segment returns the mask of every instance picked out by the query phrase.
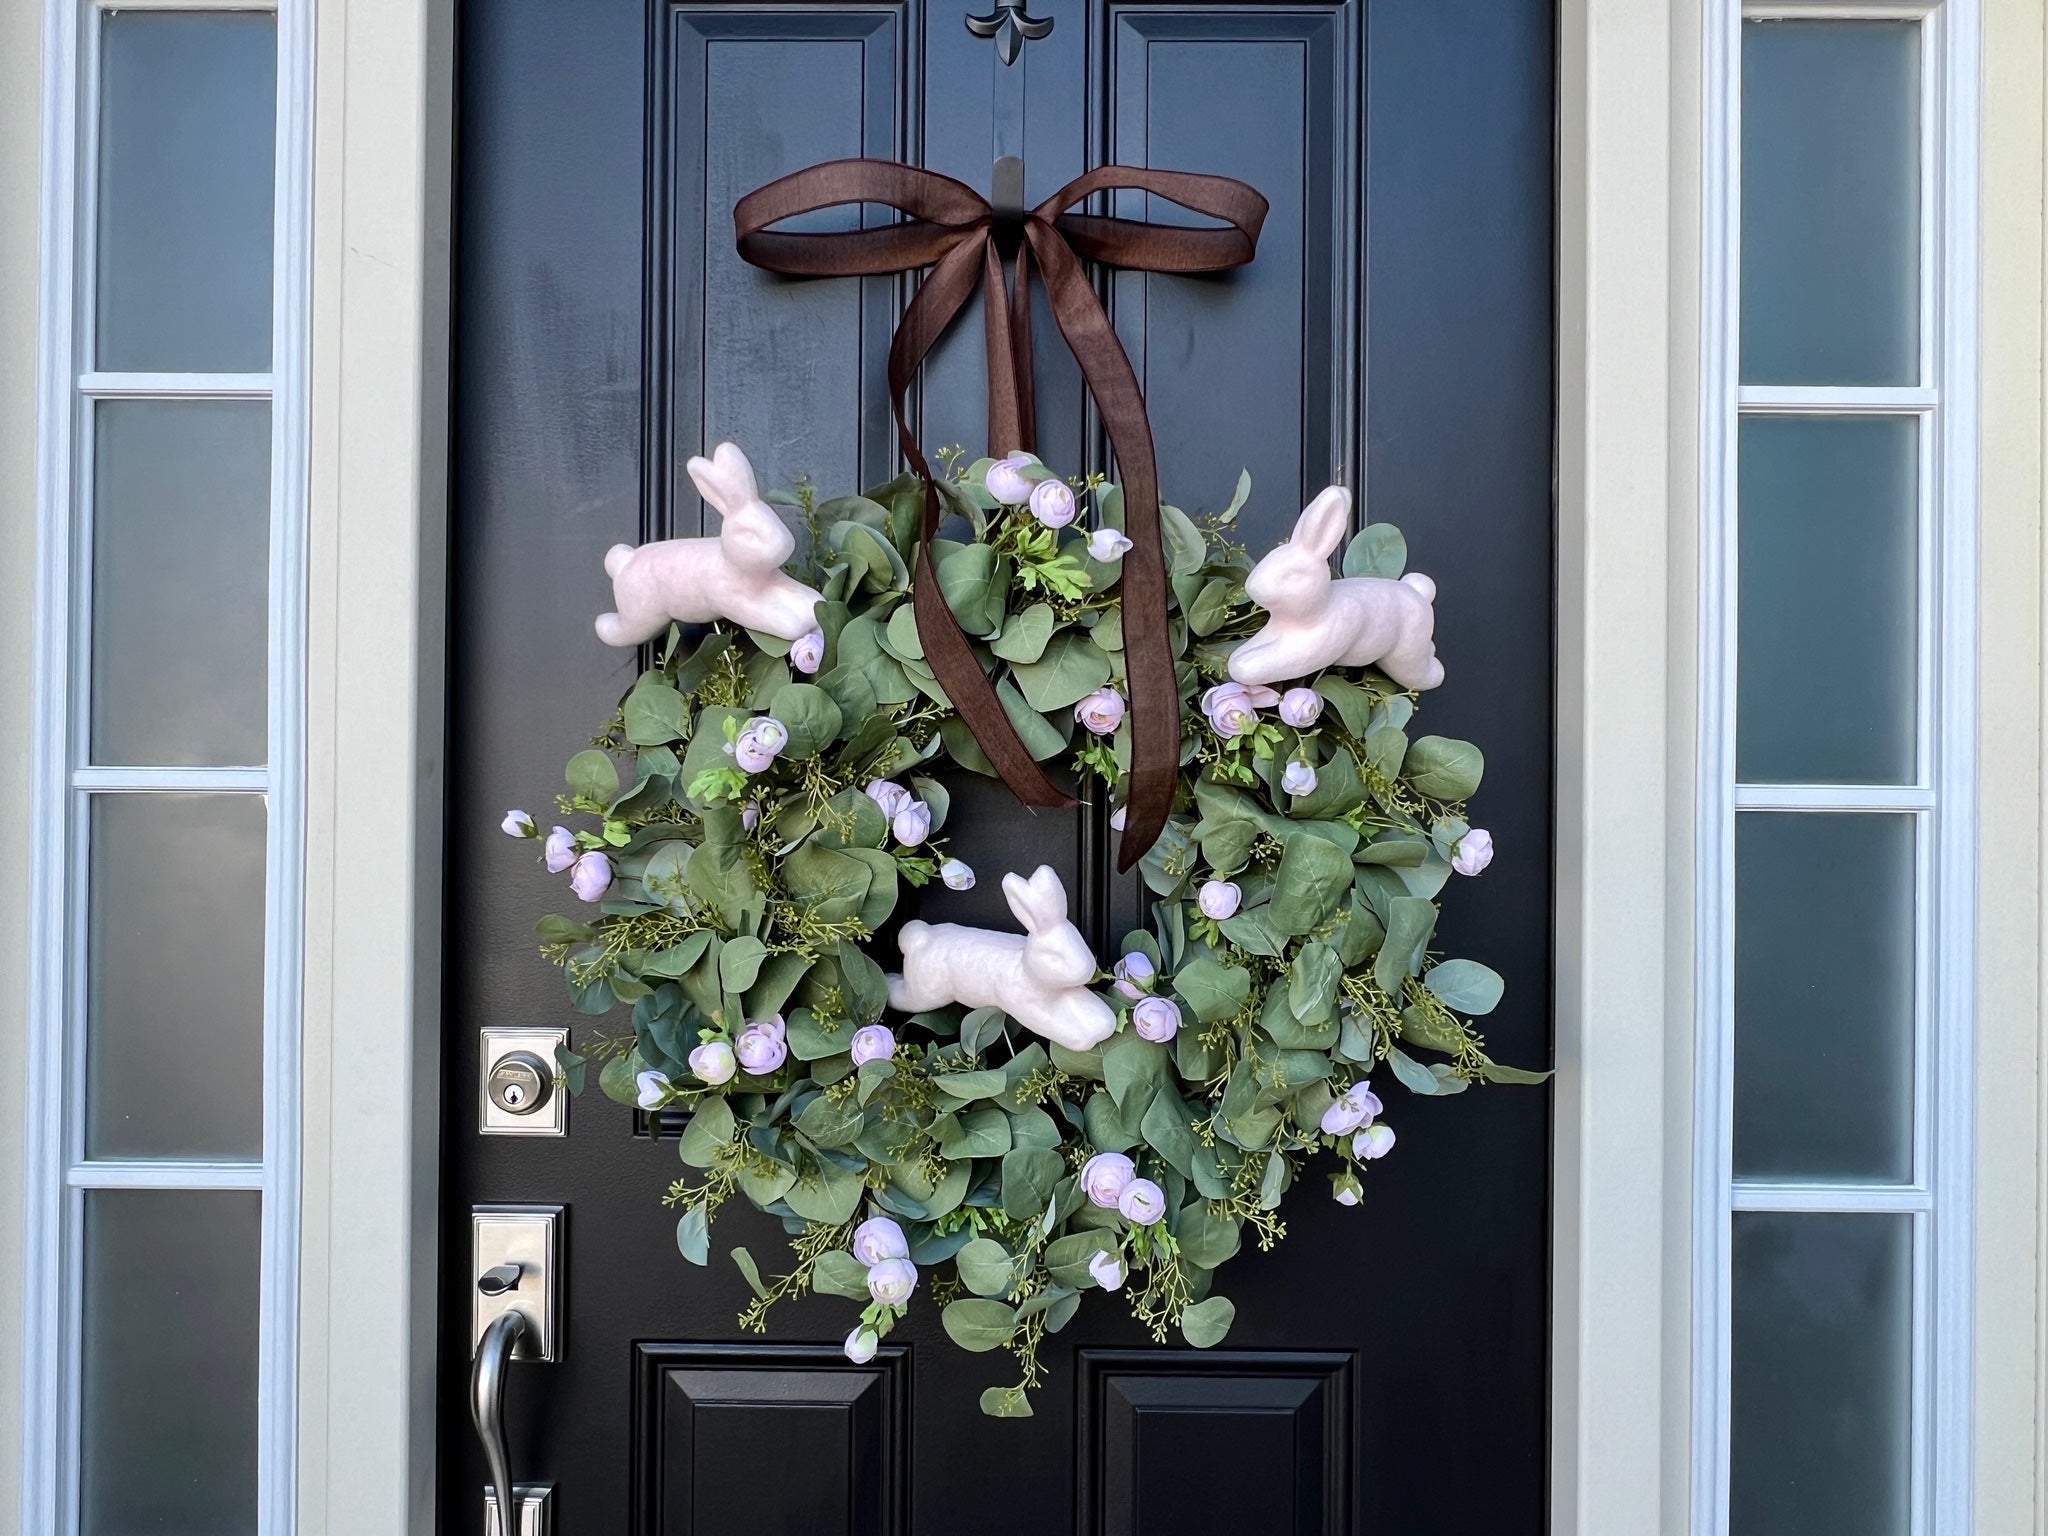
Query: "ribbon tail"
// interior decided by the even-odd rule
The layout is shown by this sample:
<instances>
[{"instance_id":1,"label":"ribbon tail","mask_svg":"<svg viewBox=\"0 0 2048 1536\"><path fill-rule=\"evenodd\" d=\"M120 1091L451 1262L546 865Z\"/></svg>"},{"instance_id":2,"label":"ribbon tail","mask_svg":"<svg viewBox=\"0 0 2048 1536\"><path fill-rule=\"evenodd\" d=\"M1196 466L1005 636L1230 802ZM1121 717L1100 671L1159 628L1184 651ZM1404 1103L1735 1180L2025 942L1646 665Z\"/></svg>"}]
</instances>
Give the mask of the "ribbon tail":
<instances>
[{"instance_id":1,"label":"ribbon tail","mask_svg":"<svg viewBox=\"0 0 2048 1536\"><path fill-rule=\"evenodd\" d=\"M986 257L978 270L972 245L962 244L942 259L921 285L900 323L890 351L888 372L901 452L923 483L924 506L913 588L913 605L921 646L934 677L1014 797L1027 805L1056 808L1077 804L1075 797L1058 788L1030 756L944 596L929 552L940 522L940 496L929 464L908 427L904 406L908 387L927 353L970 297L978 276L986 277ZM1001 293L986 294L989 309L1000 309Z\"/></svg>"},{"instance_id":2,"label":"ribbon tail","mask_svg":"<svg viewBox=\"0 0 2048 1536\"><path fill-rule=\"evenodd\" d=\"M1155 842L1168 820L1179 778L1180 732L1179 690L1169 634L1166 572L1153 445L1135 373L1078 259L1054 230L1035 219L1027 223L1027 234L1037 255L1053 313L1095 401L1114 450L1124 489L1125 532L1133 542L1122 563L1125 655L1132 724L1131 786L1117 864L1120 872L1129 870Z\"/></svg>"}]
</instances>

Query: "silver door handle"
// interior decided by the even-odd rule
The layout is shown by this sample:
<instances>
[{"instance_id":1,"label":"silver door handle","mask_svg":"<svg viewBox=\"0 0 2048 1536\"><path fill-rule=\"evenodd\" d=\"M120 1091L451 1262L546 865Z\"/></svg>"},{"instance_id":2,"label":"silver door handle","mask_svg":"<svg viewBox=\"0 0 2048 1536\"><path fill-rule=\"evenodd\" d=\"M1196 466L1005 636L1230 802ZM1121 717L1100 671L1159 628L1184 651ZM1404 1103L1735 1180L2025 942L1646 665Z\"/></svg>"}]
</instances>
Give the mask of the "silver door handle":
<instances>
[{"instance_id":1,"label":"silver door handle","mask_svg":"<svg viewBox=\"0 0 2048 1536\"><path fill-rule=\"evenodd\" d=\"M504 1312L489 1325L477 1349L472 1368L471 1401L473 1421L482 1444L499 1515L499 1530L503 1536L519 1536L520 1507L511 1474L504 1430L503 1410L505 1378L515 1348L529 1328L525 1313L515 1309Z\"/></svg>"}]
</instances>

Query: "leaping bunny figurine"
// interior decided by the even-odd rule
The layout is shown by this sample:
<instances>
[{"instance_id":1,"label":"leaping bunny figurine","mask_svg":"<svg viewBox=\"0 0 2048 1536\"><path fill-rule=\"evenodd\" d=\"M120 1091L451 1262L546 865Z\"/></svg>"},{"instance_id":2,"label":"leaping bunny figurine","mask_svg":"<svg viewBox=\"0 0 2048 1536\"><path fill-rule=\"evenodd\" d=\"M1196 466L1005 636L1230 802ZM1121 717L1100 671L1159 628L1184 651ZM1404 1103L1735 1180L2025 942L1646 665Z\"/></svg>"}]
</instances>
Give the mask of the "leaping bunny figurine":
<instances>
[{"instance_id":1,"label":"leaping bunny figurine","mask_svg":"<svg viewBox=\"0 0 2048 1536\"><path fill-rule=\"evenodd\" d=\"M601 641L617 647L635 646L661 633L672 620L692 623L723 619L793 642L817 627L815 609L822 595L779 569L795 550L794 538L779 516L760 498L750 462L734 444L722 443L710 458L692 457L686 468L707 502L722 515L718 536L657 541L637 547L621 544L611 547L603 564L613 583L616 611L600 615L594 624Z\"/></svg>"},{"instance_id":2,"label":"leaping bunny figurine","mask_svg":"<svg viewBox=\"0 0 2048 1536\"><path fill-rule=\"evenodd\" d=\"M1401 688L1421 690L1439 686L1445 675L1433 643L1435 582L1415 571L1396 579L1374 577L1335 578L1328 563L1348 529L1353 498L1346 489L1334 485L1321 493L1299 516L1292 537L1262 558L1245 581L1247 595L1270 614L1266 626L1231 652L1227 669L1232 680L1252 686L1306 677L1329 665L1376 666Z\"/></svg>"},{"instance_id":3,"label":"leaping bunny figurine","mask_svg":"<svg viewBox=\"0 0 2048 1536\"><path fill-rule=\"evenodd\" d=\"M1086 987L1098 974L1096 956L1068 916L1068 898L1059 877L1050 867L1040 866L1028 880L1014 873L1004 875L1003 888L1011 909L1027 931L1022 936L952 924L905 923L899 937L905 973L888 978L889 1005L904 1012L919 1012L951 1004L998 1008L1032 1032L1077 1052L1092 1049L1115 1032L1115 1015L1109 1004Z\"/></svg>"}]
</instances>

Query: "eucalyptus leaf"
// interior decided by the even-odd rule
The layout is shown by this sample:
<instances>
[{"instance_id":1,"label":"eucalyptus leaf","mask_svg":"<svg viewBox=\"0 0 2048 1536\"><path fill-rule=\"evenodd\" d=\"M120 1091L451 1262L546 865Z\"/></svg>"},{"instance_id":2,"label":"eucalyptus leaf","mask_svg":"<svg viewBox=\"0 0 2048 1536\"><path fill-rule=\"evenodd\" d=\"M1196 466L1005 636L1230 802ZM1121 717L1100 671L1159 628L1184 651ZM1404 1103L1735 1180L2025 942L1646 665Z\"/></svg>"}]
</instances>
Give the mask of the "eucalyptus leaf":
<instances>
[{"instance_id":1,"label":"eucalyptus leaf","mask_svg":"<svg viewBox=\"0 0 2048 1536\"><path fill-rule=\"evenodd\" d=\"M1235 1315L1235 1305L1225 1296L1213 1296L1186 1308L1181 1317L1182 1334L1190 1345L1199 1349L1212 1347L1226 1337Z\"/></svg>"},{"instance_id":2,"label":"eucalyptus leaf","mask_svg":"<svg viewBox=\"0 0 2048 1536\"><path fill-rule=\"evenodd\" d=\"M1389 523L1368 524L1351 539L1343 554L1342 572L1345 577L1374 577L1393 579L1400 577L1406 567L1407 553L1405 539L1399 529Z\"/></svg>"},{"instance_id":3,"label":"eucalyptus leaf","mask_svg":"<svg viewBox=\"0 0 2048 1536\"><path fill-rule=\"evenodd\" d=\"M1457 802L1468 799L1479 787L1484 771L1483 753L1471 743L1439 736L1425 736L1416 739L1408 749L1402 772L1407 781L1420 793L1439 800Z\"/></svg>"},{"instance_id":4,"label":"eucalyptus leaf","mask_svg":"<svg viewBox=\"0 0 2048 1536\"><path fill-rule=\"evenodd\" d=\"M1426 973L1423 979L1425 987L1448 1007L1470 1016L1483 1016L1496 1008L1503 994L1504 983L1498 974L1485 965L1466 959L1450 959L1439 964Z\"/></svg>"},{"instance_id":5,"label":"eucalyptus leaf","mask_svg":"<svg viewBox=\"0 0 2048 1536\"><path fill-rule=\"evenodd\" d=\"M867 1283L867 1268L850 1253L843 1250L829 1250L819 1256L812 1270L812 1283L815 1290L825 1294L866 1302L869 1298Z\"/></svg>"},{"instance_id":6,"label":"eucalyptus leaf","mask_svg":"<svg viewBox=\"0 0 2048 1536\"><path fill-rule=\"evenodd\" d=\"M676 1240L679 1252L690 1263L702 1267L708 1263L708 1213L705 1201L699 1200L690 1206L678 1221L676 1229Z\"/></svg>"},{"instance_id":7,"label":"eucalyptus leaf","mask_svg":"<svg viewBox=\"0 0 2048 1536\"><path fill-rule=\"evenodd\" d=\"M1270 915L1277 930L1290 935L1307 933L1332 917L1353 883L1351 860L1332 843L1307 832L1294 832L1284 840L1282 857L1275 875L1275 889Z\"/></svg>"},{"instance_id":8,"label":"eucalyptus leaf","mask_svg":"<svg viewBox=\"0 0 2048 1536\"><path fill-rule=\"evenodd\" d=\"M569 761L565 770L566 783L575 795L601 806L609 806L618 794L620 786L616 767L608 755L596 749L586 749L575 754Z\"/></svg>"},{"instance_id":9,"label":"eucalyptus leaf","mask_svg":"<svg viewBox=\"0 0 2048 1536\"><path fill-rule=\"evenodd\" d=\"M737 1246L731 1250L731 1256L746 1282L757 1298L766 1299L768 1292L763 1282L757 1265L747 1248Z\"/></svg>"},{"instance_id":10,"label":"eucalyptus leaf","mask_svg":"<svg viewBox=\"0 0 2048 1536\"><path fill-rule=\"evenodd\" d=\"M1391 900L1387 933L1374 960L1374 978L1379 988L1391 997L1400 997L1403 982L1418 971L1437 918L1435 904L1418 897L1399 897Z\"/></svg>"},{"instance_id":11,"label":"eucalyptus leaf","mask_svg":"<svg viewBox=\"0 0 2048 1536\"><path fill-rule=\"evenodd\" d=\"M1172 977L1174 989L1185 1000L1200 1022L1211 1023L1233 1016L1243 1008L1250 996L1251 976L1243 969L1204 956L1184 967Z\"/></svg>"},{"instance_id":12,"label":"eucalyptus leaf","mask_svg":"<svg viewBox=\"0 0 2048 1536\"><path fill-rule=\"evenodd\" d=\"M1037 662L1015 665L1012 672L1027 703L1043 714L1068 709L1110 680L1112 669L1109 656L1089 642L1084 632L1069 629L1054 636Z\"/></svg>"},{"instance_id":13,"label":"eucalyptus leaf","mask_svg":"<svg viewBox=\"0 0 2048 1536\"><path fill-rule=\"evenodd\" d=\"M722 1097L711 1096L700 1102L685 1127L679 1143L679 1155L684 1163L694 1168L705 1169L712 1167L720 1153L735 1140L736 1122L729 1106Z\"/></svg>"},{"instance_id":14,"label":"eucalyptus leaf","mask_svg":"<svg viewBox=\"0 0 2048 1536\"><path fill-rule=\"evenodd\" d=\"M942 1314L942 1321L946 1331L958 1346L972 1352L984 1352L1000 1347L1009 1341L1016 1329L1016 1313L1012 1307L988 1298L972 1297L957 1300L946 1306Z\"/></svg>"},{"instance_id":15,"label":"eucalyptus leaf","mask_svg":"<svg viewBox=\"0 0 2048 1536\"><path fill-rule=\"evenodd\" d=\"M990 645L991 652L1001 659L1015 663L1034 663L1041 658L1053 633L1056 619L1049 604L1041 602L1032 604L1005 620L1002 632Z\"/></svg>"},{"instance_id":16,"label":"eucalyptus leaf","mask_svg":"<svg viewBox=\"0 0 2048 1536\"><path fill-rule=\"evenodd\" d=\"M1016 1263L1012 1255L999 1243L987 1238L977 1238L964 1246L954 1258L962 1284L977 1297L998 1297L1007 1293L1016 1282Z\"/></svg>"}]
</instances>

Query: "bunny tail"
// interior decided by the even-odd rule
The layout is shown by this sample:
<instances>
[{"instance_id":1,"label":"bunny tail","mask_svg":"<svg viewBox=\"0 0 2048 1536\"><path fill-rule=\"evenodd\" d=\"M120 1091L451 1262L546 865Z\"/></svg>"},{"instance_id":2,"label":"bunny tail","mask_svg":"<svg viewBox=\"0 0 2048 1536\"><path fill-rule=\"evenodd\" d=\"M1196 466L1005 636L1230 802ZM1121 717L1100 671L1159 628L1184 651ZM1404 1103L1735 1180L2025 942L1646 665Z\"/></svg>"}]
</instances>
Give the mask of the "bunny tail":
<instances>
[{"instance_id":1,"label":"bunny tail","mask_svg":"<svg viewBox=\"0 0 2048 1536\"><path fill-rule=\"evenodd\" d=\"M630 561L636 551L634 546L621 543L611 547L604 559L604 568L607 576L615 579Z\"/></svg>"},{"instance_id":2,"label":"bunny tail","mask_svg":"<svg viewBox=\"0 0 2048 1536\"><path fill-rule=\"evenodd\" d=\"M1437 586L1431 578L1421 572L1409 572L1400 578L1401 582L1417 592L1427 601L1432 602L1437 594Z\"/></svg>"}]
</instances>

